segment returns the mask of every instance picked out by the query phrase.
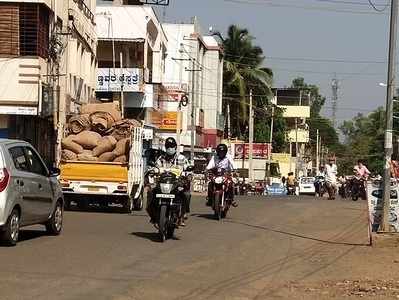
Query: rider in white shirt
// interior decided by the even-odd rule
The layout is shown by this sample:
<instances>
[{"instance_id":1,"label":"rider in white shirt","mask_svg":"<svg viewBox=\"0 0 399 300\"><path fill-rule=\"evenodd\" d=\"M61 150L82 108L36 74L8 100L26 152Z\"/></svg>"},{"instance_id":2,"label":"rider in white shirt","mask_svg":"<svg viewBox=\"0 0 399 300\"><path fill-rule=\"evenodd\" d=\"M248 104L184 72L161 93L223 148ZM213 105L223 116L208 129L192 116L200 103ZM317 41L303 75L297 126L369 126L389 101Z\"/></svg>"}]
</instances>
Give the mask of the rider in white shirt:
<instances>
[{"instance_id":1,"label":"rider in white shirt","mask_svg":"<svg viewBox=\"0 0 399 300\"><path fill-rule=\"evenodd\" d=\"M228 172L234 172L235 169L233 160L231 156L227 153L228 151L227 145L223 144L219 144L216 149L216 155L212 157L208 164L205 171L209 171L216 168L220 168L223 169ZM213 187L212 182L209 182L208 187L208 189L207 206L211 206L211 202L213 194ZM231 191L231 197L233 198L234 193L235 192ZM234 203L233 201L234 205L236 205L235 201Z\"/></svg>"}]
</instances>

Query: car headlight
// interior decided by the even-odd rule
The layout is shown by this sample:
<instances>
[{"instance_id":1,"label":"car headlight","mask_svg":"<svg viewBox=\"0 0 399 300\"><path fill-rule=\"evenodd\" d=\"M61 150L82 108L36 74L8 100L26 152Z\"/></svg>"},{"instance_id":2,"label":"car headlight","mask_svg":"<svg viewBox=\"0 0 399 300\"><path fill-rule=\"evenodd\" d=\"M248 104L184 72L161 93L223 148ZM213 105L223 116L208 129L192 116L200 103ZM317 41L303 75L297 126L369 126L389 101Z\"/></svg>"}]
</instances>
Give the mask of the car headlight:
<instances>
[{"instance_id":1,"label":"car headlight","mask_svg":"<svg viewBox=\"0 0 399 300\"><path fill-rule=\"evenodd\" d=\"M215 179L215 183L218 184L222 184L223 182L223 177L216 177Z\"/></svg>"},{"instance_id":2,"label":"car headlight","mask_svg":"<svg viewBox=\"0 0 399 300\"><path fill-rule=\"evenodd\" d=\"M167 194L171 193L173 186L173 184L169 183L161 183L160 186L161 192L165 194Z\"/></svg>"}]
</instances>

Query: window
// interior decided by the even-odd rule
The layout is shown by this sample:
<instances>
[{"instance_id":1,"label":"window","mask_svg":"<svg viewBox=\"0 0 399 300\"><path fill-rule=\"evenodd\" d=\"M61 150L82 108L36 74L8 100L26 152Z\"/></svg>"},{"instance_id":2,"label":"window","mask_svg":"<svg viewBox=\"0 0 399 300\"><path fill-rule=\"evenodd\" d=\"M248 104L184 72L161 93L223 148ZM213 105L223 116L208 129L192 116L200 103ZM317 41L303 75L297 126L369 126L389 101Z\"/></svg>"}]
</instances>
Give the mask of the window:
<instances>
[{"instance_id":1,"label":"window","mask_svg":"<svg viewBox=\"0 0 399 300\"><path fill-rule=\"evenodd\" d=\"M29 168L30 172L41 175L46 176L47 176L47 172L48 173L46 168L39 157L34 150L29 147L27 147L25 148L27 159L29 164Z\"/></svg>"},{"instance_id":2,"label":"window","mask_svg":"<svg viewBox=\"0 0 399 300\"><path fill-rule=\"evenodd\" d=\"M10 4L6 3L0 3L0 56L39 56L44 58L48 58L49 42L49 10L46 6L38 4L23 2L25 3L14 3Z\"/></svg>"},{"instance_id":3,"label":"window","mask_svg":"<svg viewBox=\"0 0 399 300\"><path fill-rule=\"evenodd\" d=\"M29 171L27 160L24 152L23 147L14 147L9 149L9 152L12 158L15 168L22 171Z\"/></svg>"}]
</instances>

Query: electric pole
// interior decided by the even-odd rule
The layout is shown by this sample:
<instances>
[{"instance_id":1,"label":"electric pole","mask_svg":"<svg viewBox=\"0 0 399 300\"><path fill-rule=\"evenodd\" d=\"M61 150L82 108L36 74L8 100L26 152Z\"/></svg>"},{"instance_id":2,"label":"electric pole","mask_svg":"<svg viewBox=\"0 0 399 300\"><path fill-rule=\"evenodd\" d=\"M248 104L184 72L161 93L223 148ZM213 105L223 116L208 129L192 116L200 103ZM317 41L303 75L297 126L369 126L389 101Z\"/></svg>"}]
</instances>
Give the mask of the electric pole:
<instances>
[{"instance_id":1,"label":"electric pole","mask_svg":"<svg viewBox=\"0 0 399 300\"><path fill-rule=\"evenodd\" d=\"M331 86L332 88L332 115L333 127L336 128L336 116L337 110L338 96L339 82L334 73L334 78L333 78Z\"/></svg>"},{"instance_id":2,"label":"electric pole","mask_svg":"<svg viewBox=\"0 0 399 300\"><path fill-rule=\"evenodd\" d=\"M390 167L393 148L392 144L393 140L392 128L393 126L393 98L395 86L395 63L397 32L398 0L391 0L390 34L389 45L388 74L386 100L386 117L385 140L384 146L385 152L384 174L383 181L383 208L382 221L380 229L384 232L388 232L390 229L389 223L390 203L391 178Z\"/></svg>"},{"instance_id":3,"label":"electric pole","mask_svg":"<svg viewBox=\"0 0 399 300\"><path fill-rule=\"evenodd\" d=\"M319 148L319 129L317 129L316 136L316 171L315 173L316 175L319 170L320 166L319 153L320 149Z\"/></svg>"},{"instance_id":4,"label":"electric pole","mask_svg":"<svg viewBox=\"0 0 399 300\"><path fill-rule=\"evenodd\" d=\"M253 159L253 148L254 128L254 118L253 105L252 88L250 91L249 98L250 102L249 121L249 172L250 182L252 183L254 180Z\"/></svg>"},{"instance_id":5,"label":"electric pole","mask_svg":"<svg viewBox=\"0 0 399 300\"><path fill-rule=\"evenodd\" d=\"M196 124L195 103L195 99L194 95L195 91L195 75L194 71L195 65L195 60L193 57L192 62L192 68L191 73L192 71L192 75L191 82L192 80L191 103L191 147L190 156L191 162L194 166L194 144L195 146Z\"/></svg>"},{"instance_id":6,"label":"electric pole","mask_svg":"<svg viewBox=\"0 0 399 300\"><path fill-rule=\"evenodd\" d=\"M125 82L121 81L121 100L120 98L121 112L122 118L124 118L124 93L123 91L124 87L124 83ZM119 79L122 78L124 78L123 73L123 54L124 53L120 52L120 70L121 76L120 74Z\"/></svg>"}]
</instances>

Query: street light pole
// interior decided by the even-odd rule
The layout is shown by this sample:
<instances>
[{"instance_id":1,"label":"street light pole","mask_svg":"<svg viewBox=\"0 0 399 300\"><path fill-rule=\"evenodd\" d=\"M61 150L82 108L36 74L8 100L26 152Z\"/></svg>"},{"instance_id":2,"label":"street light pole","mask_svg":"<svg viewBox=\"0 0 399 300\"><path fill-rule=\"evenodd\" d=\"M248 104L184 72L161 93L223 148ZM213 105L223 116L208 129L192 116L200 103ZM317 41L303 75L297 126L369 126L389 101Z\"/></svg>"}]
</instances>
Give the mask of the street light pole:
<instances>
[{"instance_id":1,"label":"street light pole","mask_svg":"<svg viewBox=\"0 0 399 300\"><path fill-rule=\"evenodd\" d=\"M395 60L396 52L397 30L398 2L399 0L391 0L390 34L389 47L388 70L387 90L386 97L386 117L385 140L384 147L385 151L383 185L383 208L382 221L380 230L387 233L390 229L389 223L390 201L391 179L390 165L393 148L392 142L393 142L392 134L393 120L393 98L395 86Z\"/></svg>"}]
</instances>

